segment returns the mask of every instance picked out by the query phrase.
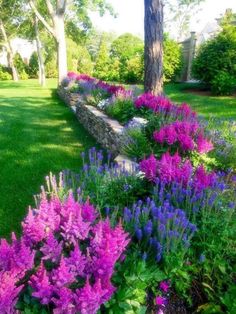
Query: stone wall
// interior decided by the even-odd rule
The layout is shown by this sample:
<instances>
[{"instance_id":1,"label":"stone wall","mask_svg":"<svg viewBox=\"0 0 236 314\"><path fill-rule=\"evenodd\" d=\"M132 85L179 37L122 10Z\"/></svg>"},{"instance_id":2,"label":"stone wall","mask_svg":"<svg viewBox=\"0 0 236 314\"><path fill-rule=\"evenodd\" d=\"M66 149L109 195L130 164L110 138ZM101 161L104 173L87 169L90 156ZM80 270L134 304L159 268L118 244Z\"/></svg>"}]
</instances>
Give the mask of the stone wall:
<instances>
[{"instance_id":1,"label":"stone wall","mask_svg":"<svg viewBox=\"0 0 236 314\"><path fill-rule=\"evenodd\" d=\"M111 152L115 157L119 154L121 146L123 126L119 124L116 120L111 119L105 114L96 108L92 106L82 104L79 101L76 105L76 115L78 119L84 126L88 131L97 141L99 143L105 148L111 151Z\"/></svg>"},{"instance_id":2,"label":"stone wall","mask_svg":"<svg viewBox=\"0 0 236 314\"><path fill-rule=\"evenodd\" d=\"M66 104L72 108L75 106L76 110L75 111L77 118L80 122L102 147L108 149L112 154L115 157L120 153L123 128L125 128L115 120L110 118L103 112L99 110L95 107L83 104L78 94L74 94L69 92L65 88L61 87L58 90L58 95Z\"/></svg>"},{"instance_id":3,"label":"stone wall","mask_svg":"<svg viewBox=\"0 0 236 314\"><path fill-rule=\"evenodd\" d=\"M57 91L58 94L61 99L69 106L75 106L76 104L79 100L79 94L77 93L73 93L69 92L66 88L62 87L59 87Z\"/></svg>"}]
</instances>

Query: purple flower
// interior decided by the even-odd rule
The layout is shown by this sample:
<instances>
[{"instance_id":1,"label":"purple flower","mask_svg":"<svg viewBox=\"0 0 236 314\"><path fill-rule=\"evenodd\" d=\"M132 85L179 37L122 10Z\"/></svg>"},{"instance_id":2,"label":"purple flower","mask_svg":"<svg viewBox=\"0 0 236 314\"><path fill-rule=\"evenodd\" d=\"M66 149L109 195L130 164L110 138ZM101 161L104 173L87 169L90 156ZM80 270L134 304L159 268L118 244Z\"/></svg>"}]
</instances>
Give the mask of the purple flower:
<instances>
[{"instance_id":1,"label":"purple flower","mask_svg":"<svg viewBox=\"0 0 236 314\"><path fill-rule=\"evenodd\" d=\"M57 263L60 259L60 257L62 253L62 242L58 243L58 242L54 236L53 233L50 233L45 243L41 249L40 250L44 255L45 256L41 259L45 260L50 259L52 262Z\"/></svg>"},{"instance_id":2,"label":"purple flower","mask_svg":"<svg viewBox=\"0 0 236 314\"><path fill-rule=\"evenodd\" d=\"M46 305L50 303L53 295L54 289L53 285L51 283L46 270L43 264L41 262L40 266L35 275L32 276L30 280L30 284L33 290L32 296L36 297L36 298L40 299L41 304Z\"/></svg>"},{"instance_id":3,"label":"purple flower","mask_svg":"<svg viewBox=\"0 0 236 314\"><path fill-rule=\"evenodd\" d=\"M156 177L157 173L157 167L158 163L157 160L154 155L152 155L147 159L145 159L140 162L140 169L145 173L145 177L150 181L154 181Z\"/></svg>"}]
</instances>

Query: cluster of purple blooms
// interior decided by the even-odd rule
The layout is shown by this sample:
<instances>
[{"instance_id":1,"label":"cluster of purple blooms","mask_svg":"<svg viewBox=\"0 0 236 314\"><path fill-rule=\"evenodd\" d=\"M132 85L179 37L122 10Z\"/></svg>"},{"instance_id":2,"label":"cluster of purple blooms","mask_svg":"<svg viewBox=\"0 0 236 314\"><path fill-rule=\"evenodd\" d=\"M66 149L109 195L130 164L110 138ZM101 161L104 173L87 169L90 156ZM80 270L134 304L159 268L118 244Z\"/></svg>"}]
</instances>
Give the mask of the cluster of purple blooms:
<instances>
[{"instance_id":1,"label":"cluster of purple blooms","mask_svg":"<svg viewBox=\"0 0 236 314\"><path fill-rule=\"evenodd\" d=\"M110 96L122 93L125 93L125 89L122 85L117 85L109 84L101 80L99 80L90 76L86 74L77 74L73 72L68 72L67 77L71 80L75 81L75 82L83 87L85 93L92 90L98 90L102 91L106 93Z\"/></svg>"},{"instance_id":2,"label":"cluster of purple blooms","mask_svg":"<svg viewBox=\"0 0 236 314\"><path fill-rule=\"evenodd\" d=\"M180 148L184 151L190 151L197 150L200 154L207 153L214 148L212 143L203 136L203 132L200 128L198 122L194 121L176 121L172 123L164 126L159 130L153 133L153 137L156 142L162 144L167 143L168 145L179 144Z\"/></svg>"},{"instance_id":3,"label":"cluster of purple blooms","mask_svg":"<svg viewBox=\"0 0 236 314\"><path fill-rule=\"evenodd\" d=\"M104 221L98 219L98 214L94 207L88 202L84 203L75 200L71 192L64 202L53 196L48 200L43 193L38 209L29 209L29 213L22 223L23 235L21 239L17 240L13 233L11 245L3 238L0 243L0 305L1 313L17 313L15 307L19 299L23 297L27 287L31 288L33 298L38 299L42 306L50 306L55 314L96 313L100 306L111 298L116 288L110 282L114 271L115 264L121 257L129 241L128 236L120 224L113 228L108 218ZM49 261L51 266L47 267Z\"/></svg>"},{"instance_id":4,"label":"cluster of purple blooms","mask_svg":"<svg viewBox=\"0 0 236 314\"><path fill-rule=\"evenodd\" d=\"M181 183L186 187L191 180L194 184L194 188L199 191L212 187L215 183L216 179L216 174L213 172L208 173L202 165L201 165L194 171L193 167L189 159L183 161L177 151L172 157L168 151L162 155L160 160L157 160L153 154L148 158L141 161L140 166L141 171L144 172L145 176L148 180L152 182L156 182L157 177L162 181L168 184L174 182Z\"/></svg>"},{"instance_id":5,"label":"cluster of purple blooms","mask_svg":"<svg viewBox=\"0 0 236 314\"><path fill-rule=\"evenodd\" d=\"M142 250L143 258L146 259L149 255L154 257L158 263L164 256L176 251L185 250L190 246L190 241L197 229L195 225L190 222L183 210L174 208L168 201L164 201L159 207L153 199L148 198L145 203L140 200L134 204L132 208L125 208L123 213L125 226L130 233L132 233L135 238L139 243L139 249Z\"/></svg>"},{"instance_id":6,"label":"cluster of purple blooms","mask_svg":"<svg viewBox=\"0 0 236 314\"><path fill-rule=\"evenodd\" d=\"M174 119L187 120L195 120L197 115L196 114L187 104L183 103L182 105L178 106L174 104L167 98L163 96L156 96L151 93L144 93L137 98L135 102L135 106L139 109L143 107L148 109L152 111L156 114L161 114L170 116Z\"/></svg>"}]
</instances>

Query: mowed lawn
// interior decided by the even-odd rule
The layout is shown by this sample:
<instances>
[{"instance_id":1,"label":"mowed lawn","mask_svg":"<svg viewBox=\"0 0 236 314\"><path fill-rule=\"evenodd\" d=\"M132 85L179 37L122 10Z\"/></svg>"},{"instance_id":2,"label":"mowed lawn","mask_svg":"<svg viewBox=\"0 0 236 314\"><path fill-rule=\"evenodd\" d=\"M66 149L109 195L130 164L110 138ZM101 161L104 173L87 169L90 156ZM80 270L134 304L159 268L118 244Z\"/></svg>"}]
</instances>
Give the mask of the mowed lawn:
<instances>
[{"instance_id":1,"label":"mowed lawn","mask_svg":"<svg viewBox=\"0 0 236 314\"><path fill-rule=\"evenodd\" d=\"M230 97L224 96L219 97L215 96L198 95L198 94L190 92L190 88L193 92L198 86L197 84L185 83L186 84L178 83L176 84L167 84L165 87L165 93L173 102L180 103L184 102L189 104L195 110L200 114L207 118L213 117L218 119L231 120L229 119L236 120L236 97L234 96Z\"/></svg>"},{"instance_id":2,"label":"mowed lawn","mask_svg":"<svg viewBox=\"0 0 236 314\"><path fill-rule=\"evenodd\" d=\"M28 205L34 205L33 195L38 193L46 175L51 171L57 173L64 169L71 169L75 171L81 167L82 160L80 156L81 152L95 145L95 141L90 137L83 127L79 124L74 115L58 98L55 92L56 84L56 80L49 80L47 88L41 88L38 84L36 80L30 80L17 83L11 82L0 82L0 236L9 236L11 231L20 232L20 223L26 212Z\"/></svg>"}]
</instances>

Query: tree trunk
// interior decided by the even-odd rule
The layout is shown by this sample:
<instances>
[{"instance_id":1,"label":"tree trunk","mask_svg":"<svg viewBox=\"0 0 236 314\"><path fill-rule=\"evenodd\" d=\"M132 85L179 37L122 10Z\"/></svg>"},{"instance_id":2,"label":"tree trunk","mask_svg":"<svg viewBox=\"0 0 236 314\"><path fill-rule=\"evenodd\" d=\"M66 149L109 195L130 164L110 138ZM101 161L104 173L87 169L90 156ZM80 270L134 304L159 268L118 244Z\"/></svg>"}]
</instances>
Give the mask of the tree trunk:
<instances>
[{"instance_id":1,"label":"tree trunk","mask_svg":"<svg viewBox=\"0 0 236 314\"><path fill-rule=\"evenodd\" d=\"M36 42L38 58L39 72L39 82L41 86L45 86L46 82L45 75L45 70L43 57L41 47L41 43L39 35L38 24L38 19L35 15L35 32Z\"/></svg>"},{"instance_id":2,"label":"tree trunk","mask_svg":"<svg viewBox=\"0 0 236 314\"><path fill-rule=\"evenodd\" d=\"M10 41L9 40L6 33L4 25L1 19L0 22L0 29L4 39L6 45L7 51L7 56L9 67L11 68L12 72L12 76L14 81L18 81L19 79L18 73L16 68L14 64L14 56Z\"/></svg>"},{"instance_id":3,"label":"tree trunk","mask_svg":"<svg viewBox=\"0 0 236 314\"><path fill-rule=\"evenodd\" d=\"M162 94L163 90L163 0L144 0L145 9L144 22L145 37L144 60L144 67L145 65L144 74L144 86L145 92L150 92L156 95Z\"/></svg>"},{"instance_id":4,"label":"tree trunk","mask_svg":"<svg viewBox=\"0 0 236 314\"><path fill-rule=\"evenodd\" d=\"M58 14L55 16L54 23L57 47L57 52L58 72L58 84L60 84L63 79L67 76L67 58L66 41L65 37L64 18L64 14Z\"/></svg>"}]
</instances>

